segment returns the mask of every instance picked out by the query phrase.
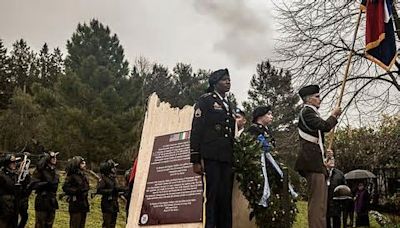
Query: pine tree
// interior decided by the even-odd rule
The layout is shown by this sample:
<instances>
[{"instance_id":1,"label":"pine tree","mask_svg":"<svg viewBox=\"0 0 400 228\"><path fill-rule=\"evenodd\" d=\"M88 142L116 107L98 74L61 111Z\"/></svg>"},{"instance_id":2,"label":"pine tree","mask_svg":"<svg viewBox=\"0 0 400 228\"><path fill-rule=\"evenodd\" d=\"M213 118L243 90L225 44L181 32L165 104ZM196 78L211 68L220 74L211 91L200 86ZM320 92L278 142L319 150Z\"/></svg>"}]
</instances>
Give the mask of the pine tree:
<instances>
[{"instance_id":1,"label":"pine tree","mask_svg":"<svg viewBox=\"0 0 400 228\"><path fill-rule=\"evenodd\" d=\"M91 162L98 162L104 159L113 158L123 163L128 163L131 157L121 155L131 155L135 142L133 127L143 118L139 116L133 100L138 98L129 97L129 92L135 89L131 87L137 86L129 76L128 63L125 59L122 48L116 35L112 35L109 28L104 26L98 20L93 20L88 24L79 24L71 39L67 43L68 52L65 62L65 75L58 80L54 87L54 97L41 94L49 101L55 101L54 105L48 112L47 123L45 127L49 133L43 135L40 141L44 142L46 146L55 148L63 152L63 156L68 157L79 154L87 158Z\"/></svg>"},{"instance_id":2,"label":"pine tree","mask_svg":"<svg viewBox=\"0 0 400 228\"><path fill-rule=\"evenodd\" d=\"M10 80L12 84L12 88L20 88L24 92L31 94L31 85L38 80L38 70L36 64L36 55L22 38L13 44L13 48L11 52L9 64Z\"/></svg>"},{"instance_id":3,"label":"pine tree","mask_svg":"<svg viewBox=\"0 0 400 228\"><path fill-rule=\"evenodd\" d=\"M207 89L209 72L204 70L200 70L199 69L197 73L193 73L192 65L188 64L178 63L173 69L173 73L172 77L173 77L177 94L173 97L174 99L172 102L173 105L181 108L186 105L193 105L196 101L205 91Z\"/></svg>"},{"instance_id":4,"label":"pine tree","mask_svg":"<svg viewBox=\"0 0 400 228\"><path fill-rule=\"evenodd\" d=\"M63 73L63 63L61 51L57 48L53 50L55 51L52 53L49 52L48 45L45 43L42 48L36 61L37 61L38 73L38 80L41 85L46 88L52 87L57 80Z\"/></svg>"},{"instance_id":5,"label":"pine tree","mask_svg":"<svg viewBox=\"0 0 400 228\"><path fill-rule=\"evenodd\" d=\"M146 98L155 91L161 101L165 101L172 104L178 92L172 77L169 73L168 68L162 65L158 64L153 64L152 68L150 72L144 76L144 95Z\"/></svg>"},{"instance_id":6,"label":"pine tree","mask_svg":"<svg viewBox=\"0 0 400 228\"><path fill-rule=\"evenodd\" d=\"M27 147L31 142L35 135L37 135L39 131L40 121L39 108L30 94L23 92L22 89L17 88L14 93L10 100L10 104L8 105L8 109L4 111L0 117L0 141L1 143L0 150L9 151L20 151Z\"/></svg>"},{"instance_id":7,"label":"pine tree","mask_svg":"<svg viewBox=\"0 0 400 228\"><path fill-rule=\"evenodd\" d=\"M9 60L7 54L7 50L4 46L2 41L0 38L0 110L5 109L9 103L9 99L11 98L12 94L12 87L8 68Z\"/></svg>"},{"instance_id":8,"label":"pine tree","mask_svg":"<svg viewBox=\"0 0 400 228\"><path fill-rule=\"evenodd\" d=\"M277 69L271 65L269 61L264 61L257 65L257 75L253 75L250 84L250 89L248 92L248 102L244 103L246 110L250 112L257 106L262 105L268 105L272 106L274 118L272 125L272 129L283 128L287 128L292 127L296 118L298 112L298 108L297 104L299 100L298 96L293 91L291 83L291 76L290 72Z\"/></svg>"}]
</instances>

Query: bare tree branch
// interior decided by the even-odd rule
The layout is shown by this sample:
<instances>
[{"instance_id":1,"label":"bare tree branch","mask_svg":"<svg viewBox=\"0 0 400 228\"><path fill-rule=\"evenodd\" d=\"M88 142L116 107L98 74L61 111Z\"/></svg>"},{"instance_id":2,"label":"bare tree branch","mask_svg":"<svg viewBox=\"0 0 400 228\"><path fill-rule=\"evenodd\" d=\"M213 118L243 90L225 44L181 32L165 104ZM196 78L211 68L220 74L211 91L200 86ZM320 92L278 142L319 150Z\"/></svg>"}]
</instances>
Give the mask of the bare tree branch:
<instances>
[{"instance_id":1,"label":"bare tree branch","mask_svg":"<svg viewBox=\"0 0 400 228\"><path fill-rule=\"evenodd\" d=\"M351 47L357 16L359 12L359 3L351 0L339 0L335 1L323 0L294 0L289 2L285 1L275 1L276 17L280 25L279 30L281 34L275 49L278 58L275 62L293 73L293 83L297 88L307 84L314 83L321 85L324 102L335 105L335 93L342 82L346 63ZM361 117L365 120L378 117L383 114L395 114L400 113L400 102L399 69L392 69L389 73L383 70L367 59L364 53L365 41L365 16L362 16L360 28L357 36L352 59L350 73L346 86L343 100L348 110L349 120Z\"/></svg>"}]
</instances>

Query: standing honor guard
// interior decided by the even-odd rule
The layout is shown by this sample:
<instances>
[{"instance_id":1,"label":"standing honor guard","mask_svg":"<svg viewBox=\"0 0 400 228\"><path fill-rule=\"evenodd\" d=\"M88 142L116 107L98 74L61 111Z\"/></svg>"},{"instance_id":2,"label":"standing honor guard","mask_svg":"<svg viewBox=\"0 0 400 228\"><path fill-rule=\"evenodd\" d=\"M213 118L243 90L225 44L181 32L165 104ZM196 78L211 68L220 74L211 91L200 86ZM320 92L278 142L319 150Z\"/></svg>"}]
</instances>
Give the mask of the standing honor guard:
<instances>
[{"instance_id":1,"label":"standing honor guard","mask_svg":"<svg viewBox=\"0 0 400 228\"><path fill-rule=\"evenodd\" d=\"M252 135L261 143L263 152L261 155L261 160L262 172L264 179L263 194L258 204L261 206L266 207L268 206L268 200L272 192L269 183L269 179L271 174L277 174L281 180L283 177L283 171L275 160L271 153L276 143L271 131L269 127L273 120L273 116L272 111L270 106L257 106L252 113L253 117L252 124L247 131ZM298 195L294 190L291 184L289 182L289 191L293 198L296 198Z\"/></svg>"},{"instance_id":2,"label":"standing honor guard","mask_svg":"<svg viewBox=\"0 0 400 228\"><path fill-rule=\"evenodd\" d=\"M51 152L45 154L39 161L37 165L36 169L33 175L33 179L35 179L34 189L36 190L35 208L36 214L35 228L51 228L53 225L55 217L55 212L58 208L58 204L56 196L59 180L59 176L56 170L57 158L58 152L49 151Z\"/></svg>"},{"instance_id":3,"label":"standing honor guard","mask_svg":"<svg viewBox=\"0 0 400 228\"><path fill-rule=\"evenodd\" d=\"M206 228L228 228L232 227L232 206L231 202L232 196L233 174L232 166L233 154L233 146L235 130L235 121L230 102L226 99L226 94L230 89L230 77L227 69L221 69L212 73L209 78L209 87L206 94L202 95L194 107L195 111L193 119L190 141L190 160L193 164L193 172L203 175L203 184L205 195L203 210L203 222Z\"/></svg>"},{"instance_id":4,"label":"standing honor guard","mask_svg":"<svg viewBox=\"0 0 400 228\"><path fill-rule=\"evenodd\" d=\"M324 141L324 132L329 132L337 123L337 119L341 113L341 109L337 107L333 109L331 115L327 120L323 120L320 116L318 111L321 101L319 91L320 89L318 85L310 85L300 89L299 94L304 103L304 105L300 112L298 126L299 138L299 154L294 168L304 177L306 178L309 192L308 209L308 223L310 228L326 228L327 193L327 170L324 163L325 157L326 156L323 143Z\"/></svg>"},{"instance_id":5,"label":"standing honor guard","mask_svg":"<svg viewBox=\"0 0 400 228\"><path fill-rule=\"evenodd\" d=\"M97 189L97 194L102 194L101 204L101 208L103 215L103 223L102 228L114 228L116 225L117 216L119 211L118 199L119 193L124 193L124 189L117 187L116 176L116 168L119 164L110 159L100 164L100 168L101 178L99 181Z\"/></svg>"},{"instance_id":6,"label":"standing honor guard","mask_svg":"<svg viewBox=\"0 0 400 228\"><path fill-rule=\"evenodd\" d=\"M89 182L87 176L85 175L86 167L86 163L84 159L80 156L76 156L69 160L66 170L67 176L63 186L63 190L68 197L70 218L70 228L84 228L86 220L87 214L89 211L88 193L90 188L89 187Z\"/></svg>"},{"instance_id":7,"label":"standing honor guard","mask_svg":"<svg viewBox=\"0 0 400 228\"><path fill-rule=\"evenodd\" d=\"M18 209L17 202L17 184L16 186L17 176L16 161L19 160L15 156L11 154L7 154L2 160L2 164L0 168L0 228L13 228L17 226L18 217L17 216L17 210Z\"/></svg>"}]
</instances>

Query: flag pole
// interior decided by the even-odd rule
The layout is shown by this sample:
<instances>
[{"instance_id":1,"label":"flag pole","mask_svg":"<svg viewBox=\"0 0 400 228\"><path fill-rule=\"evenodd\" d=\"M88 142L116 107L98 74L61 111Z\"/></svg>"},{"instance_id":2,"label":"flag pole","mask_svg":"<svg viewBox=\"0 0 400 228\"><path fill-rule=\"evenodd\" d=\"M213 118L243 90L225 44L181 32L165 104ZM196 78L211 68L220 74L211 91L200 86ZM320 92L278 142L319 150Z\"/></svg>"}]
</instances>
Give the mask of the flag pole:
<instances>
[{"instance_id":1,"label":"flag pole","mask_svg":"<svg viewBox=\"0 0 400 228\"><path fill-rule=\"evenodd\" d=\"M351 60L353 55L355 43L356 40L359 27L362 13L362 11L360 8L358 15L356 27L354 33L353 39L349 55L348 56L347 64L345 70L344 77L341 85L341 89L339 95L336 105L336 107L340 107L342 100L344 92L345 85L347 80L351 63ZM328 149L331 150L332 150L333 142L334 140L335 128L334 128L330 131Z\"/></svg>"}]
</instances>

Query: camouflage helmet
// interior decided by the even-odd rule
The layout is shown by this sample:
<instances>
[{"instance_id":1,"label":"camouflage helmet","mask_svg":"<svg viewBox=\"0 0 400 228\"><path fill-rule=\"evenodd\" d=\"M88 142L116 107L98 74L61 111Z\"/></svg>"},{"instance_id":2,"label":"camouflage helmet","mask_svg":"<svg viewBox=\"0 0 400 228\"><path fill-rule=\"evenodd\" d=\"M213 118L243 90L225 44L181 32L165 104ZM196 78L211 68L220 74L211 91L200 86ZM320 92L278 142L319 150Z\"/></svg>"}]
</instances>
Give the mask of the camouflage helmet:
<instances>
[{"instance_id":1,"label":"camouflage helmet","mask_svg":"<svg viewBox=\"0 0 400 228\"><path fill-rule=\"evenodd\" d=\"M352 197L352 193L349 187L345 185L338 185L334 190L333 195L333 199L336 200L340 200L351 199Z\"/></svg>"}]
</instances>

